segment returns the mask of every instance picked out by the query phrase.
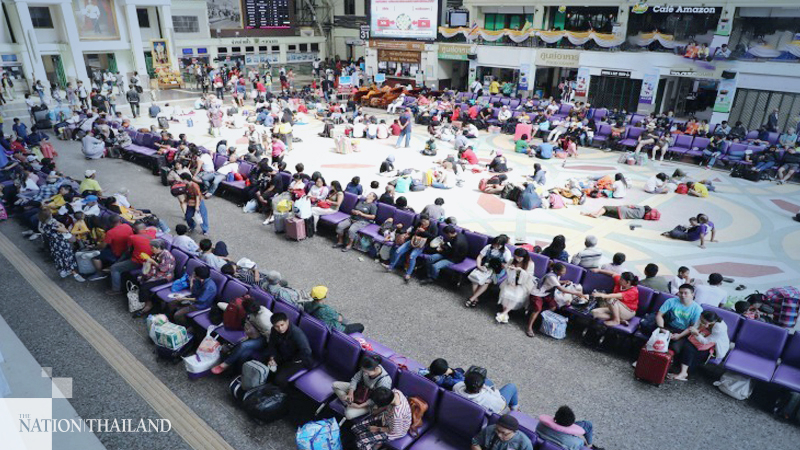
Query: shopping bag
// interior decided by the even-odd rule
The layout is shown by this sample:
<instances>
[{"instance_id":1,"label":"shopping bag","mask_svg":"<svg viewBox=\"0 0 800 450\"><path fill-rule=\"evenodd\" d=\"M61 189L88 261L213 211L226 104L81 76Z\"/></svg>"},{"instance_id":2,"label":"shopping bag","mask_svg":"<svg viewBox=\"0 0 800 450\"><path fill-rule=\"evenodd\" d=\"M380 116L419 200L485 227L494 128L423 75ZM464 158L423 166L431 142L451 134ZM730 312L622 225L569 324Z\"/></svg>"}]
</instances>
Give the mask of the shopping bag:
<instances>
[{"instance_id":1,"label":"shopping bag","mask_svg":"<svg viewBox=\"0 0 800 450\"><path fill-rule=\"evenodd\" d=\"M656 328L651 335L647 342L646 347L647 351L660 352L668 352L671 333L667 330L659 328Z\"/></svg>"}]
</instances>

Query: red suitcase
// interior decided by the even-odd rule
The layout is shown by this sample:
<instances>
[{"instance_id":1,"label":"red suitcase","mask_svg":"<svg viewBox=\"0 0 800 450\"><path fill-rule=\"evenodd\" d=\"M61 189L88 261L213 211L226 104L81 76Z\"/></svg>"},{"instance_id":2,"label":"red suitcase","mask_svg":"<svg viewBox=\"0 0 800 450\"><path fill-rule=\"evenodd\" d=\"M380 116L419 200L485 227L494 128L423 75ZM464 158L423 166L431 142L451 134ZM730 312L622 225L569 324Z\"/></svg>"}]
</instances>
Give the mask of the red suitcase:
<instances>
[{"instance_id":1,"label":"red suitcase","mask_svg":"<svg viewBox=\"0 0 800 450\"><path fill-rule=\"evenodd\" d=\"M285 231L287 238L292 239L298 241L302 240L306 238L306 234L305 221L302 219L296 217L286 218L285 225Z\"/></svg>"},{"instance_id":2,"label":"red suitcase","mask_svg":"<svg viewBox=\"0 0 800 450\"><path fill-rule=\"evenodd\" d=\"M668 371L671 365L674 353L671 349L666 353L649 351L642 347L639 356L635 370L635 377L643 381L656 385L661 385L665 380Z\"/></svg>"}]
</instances>

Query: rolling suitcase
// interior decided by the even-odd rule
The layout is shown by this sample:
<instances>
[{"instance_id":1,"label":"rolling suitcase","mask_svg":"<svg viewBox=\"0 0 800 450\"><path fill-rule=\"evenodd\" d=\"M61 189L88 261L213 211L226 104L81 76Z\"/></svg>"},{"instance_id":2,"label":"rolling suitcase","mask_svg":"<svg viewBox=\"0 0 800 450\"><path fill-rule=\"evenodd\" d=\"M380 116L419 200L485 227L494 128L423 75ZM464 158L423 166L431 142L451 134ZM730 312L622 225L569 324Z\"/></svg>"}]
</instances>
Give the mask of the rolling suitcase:
<instances>
[{"instance_id":1,"label":"rolling suitcase","mask_svg":"<svg viewBox=\"0 0 800 450\"><path fill-rule=\"evenodd\" d=\"M295 217L290 218L286 219L286 237L293 240L298 241L305 239L306 237L305 220Z\"/></svg>"},{"instance_id":2,"label":"rolling suitcase","mask_svg":"<svg viewBox=\"0 0 800 450\"><path fill-rule=\"evenodd\" d=\"M648 351L644 346L640 351L634 375L638 379L656 385L661 385L664 381L672 361L674 353L671 349L667 353L661 352Z\"/></svg>"},{"instance_id":3,"label":"rolling suitcase","mask_svg":"<svg viewBox=\"0 0 800 450\"><path fill-rule=\"evenodd\" d=\"M283 213L275 212L273 214L274 218L274 222L273 222L275 233L284 233L286 230L286 220L290 213Z\"/></svg>"}]
</instances>

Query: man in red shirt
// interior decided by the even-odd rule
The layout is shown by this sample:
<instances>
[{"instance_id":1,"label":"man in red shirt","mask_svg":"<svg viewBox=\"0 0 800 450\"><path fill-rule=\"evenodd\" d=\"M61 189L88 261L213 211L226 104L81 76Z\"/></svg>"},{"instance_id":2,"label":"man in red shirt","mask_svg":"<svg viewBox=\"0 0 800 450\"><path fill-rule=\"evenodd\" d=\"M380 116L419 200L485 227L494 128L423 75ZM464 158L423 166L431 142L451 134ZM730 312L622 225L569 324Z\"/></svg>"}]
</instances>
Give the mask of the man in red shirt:
<instances>
[{"instance_id":1,"label":"man in red shirt","mask_svg":"<svg viewBox=\"0 0 800 450\"><path fill-rule=\"evenodd\" d=\"M127 251L125 257L121 258L110 267L111 280L112 290L105 292L110 295L115 295L120 293L122 289L122 275L126 273L141 267L145 260L140 256L144 253L148 255L152 255L152 249L150 245L150 240L155 238L155 231L151 229L147 229L144 223L138 222L134 224L134 234L130 235L127 240Z\"/></svg>"},{"instance_id":2,"label":"man in red shirt","mask_svg":"<svg viewBox=\"0 0 800 450\"><path fill-rule=\"evenodd\" d=\"M100 273L103 269L117 262L128 247L128 237L133 234L133 230L127 223L122 223L119 215L113 215L110 220L111 227L106 233L102 249L99 256L93 259L93 264L98 272L89 279L95 281L106 277Z\"/></svg>"}]
</instances>

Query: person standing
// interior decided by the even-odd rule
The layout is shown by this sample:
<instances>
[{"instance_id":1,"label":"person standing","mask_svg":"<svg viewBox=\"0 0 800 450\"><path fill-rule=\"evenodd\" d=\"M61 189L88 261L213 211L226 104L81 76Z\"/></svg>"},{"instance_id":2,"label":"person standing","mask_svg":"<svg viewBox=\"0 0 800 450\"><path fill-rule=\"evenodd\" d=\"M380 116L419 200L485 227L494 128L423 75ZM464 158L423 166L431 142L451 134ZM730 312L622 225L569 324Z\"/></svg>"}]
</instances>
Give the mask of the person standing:
<instances>
[{"instance_id":1,"label":"person standing","mask_svg":"<svg viewBox=\"0 0 800 450\"><path fill-rule=\"evenodd\" d=\"M134 85L132 85L126 94L127 100L130 106L133 117L136 118L140 115L140 96Z\"/></svg>"},{"instance_id":2,"label":"person standing","mask_svg":"<svg viewBox=\"0 0 800 450\"><path fill-rule=\"evenodd\" d=\"M89 109L88 92L82 81L78 79L77 84L77 93L81 104L84 108Z\"/></svg>"},{"instance_id":3,"label":"person standing","mask_svg":"<svg viewBox=\"0 0 800 450\"><path fill-rule=\"evenodd\" d=\"M412 128L412 116L410 108L406 108L403 114L400 115L399 119L399 123L401 127L400 134L396 143L396 148L399 148L402 141L405 139L405 148L408 148L410 145L411 134Z\"/></svg>"},{"instance_id":4,"label":"person standing","mask_svg":"<svg viewBox=\"0 0 800 450\"><path fill-rule=\"evenodd\" d=\"M200 186L192 180L191 174L187 173L182 173L181 178L186 184L186 206L185 219L189 228L189 232L193 232L196 226L195 216L198 212L202 221L200 225L203 235L207 235L209 229L207 212Z\"/></svg>"}]
</instances>

